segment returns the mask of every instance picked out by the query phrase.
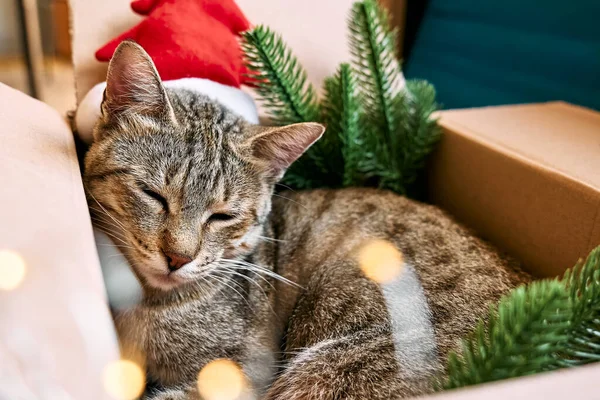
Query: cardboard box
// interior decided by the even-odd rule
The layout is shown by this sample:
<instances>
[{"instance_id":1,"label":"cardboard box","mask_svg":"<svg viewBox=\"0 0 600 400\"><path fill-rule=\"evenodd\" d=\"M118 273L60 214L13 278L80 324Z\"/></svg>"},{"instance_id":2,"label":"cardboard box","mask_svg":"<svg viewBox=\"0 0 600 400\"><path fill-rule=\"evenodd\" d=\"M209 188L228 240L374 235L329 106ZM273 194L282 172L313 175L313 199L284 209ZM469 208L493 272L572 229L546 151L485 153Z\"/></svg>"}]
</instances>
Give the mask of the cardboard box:
<instances>
[{"instance_id":1,"label":"cardboard box","mask_svg":"<svg viewBox=\"0 0 600 400\"><path fill-rule=\"evenodd\" d=\"M600 399L597 380L600 375L600 365L596 364L575 369L563 370L521 378L514 379L445 392L434 395L418 398L422 400L563 400L567 399L580 400L596 400Z\"/></svg>"},{"instance_id":2,"label":"cardboard box","mask_svg":"<svg viewBox=\"0 0 600 400\"><path fill-rule=\"evenodd\" d=\"M521 105L445 111L441 113L440 123L444 131L443 139L432 159L429 180L430 199L476 231L482 236L523 261L528 270L537 276L544 277L559 275L600 244L600 113L561 102L543 104Z\"/></svg>"},{"instance_id":3,"label":"cardboard box","mask_svg":"<svg viewBox=\"0 0 600 400\"><path fill-rule=\"evenodd\" d=\"M600 168L600 133L600 115L587 110L560 103L541 105L515 106L483 109L445 111L440 114L445 136L433 157L430 172L430 191L432 200L497 245L522 259L530 270L539 276L553 276L561 273L600 242L600 176L593 173ZM350 60L346 37L346 15L353 0L285 2L277 0L237 0L253 23L265 23L279 31L294 50L305 67L312 82L319 86L325 76L333 73L339 62ZM73 56L78 100L96 83L104 79L106 65L98 63L93 57L94 50L138 20L124 0L106 0L102 2L71 0L73 34ZM600 398L594 390L596 383L593 377L600 376L600 364L579 369L562 371L435 395L427 398L452 400L489 399L528 399L559 400L574 395L579 400L591 400Z\"/></svg>"},{"instance_id":4,"label":"cardboard box","mask_svg":"<svg viewBox=\"0 0 600 400\"><path fill-rule=\"evenodd\" d=\"M0 251L9 250L19 256L22 263L8 261L5 252L1 259L2 278L6 279L7 268L23 269L22 282L7 290L6 280L0 289L0 400L38 399L115 400L104 389L102 378L105 366L119 358L116 334L108 307L88 209L71 131L63 116L47 105L0 83L0 138Z\"/></svg>"},{"instance_id":5,"label":"cardboard box","mask_svg":"<svg viewBox=\"0 0 600 400\"><path fill-rule=\"evenodd\" d=\"M407 10L407 0L379 0L380 4L381 4L389 11L390 15L390 22L392 26L398 27L397 31L398 49L398 53L401 59L403 55L403 50L404 45L403 41L404 37L404 29L403 29L406 24Z\"/></svg>"},{"instance_id":6,"label":"cardboard box","mask_svg":"<svg viewBox=\"0 0 600 400\"><path fill-rule=\"evenodd\" d=\"M54 0L51 4L53 22L54 36L56 55L67 59L71 58L72 53L71 46L71 40L69 32L69 9L67 0Z\"/></svg>"}]
</instances>

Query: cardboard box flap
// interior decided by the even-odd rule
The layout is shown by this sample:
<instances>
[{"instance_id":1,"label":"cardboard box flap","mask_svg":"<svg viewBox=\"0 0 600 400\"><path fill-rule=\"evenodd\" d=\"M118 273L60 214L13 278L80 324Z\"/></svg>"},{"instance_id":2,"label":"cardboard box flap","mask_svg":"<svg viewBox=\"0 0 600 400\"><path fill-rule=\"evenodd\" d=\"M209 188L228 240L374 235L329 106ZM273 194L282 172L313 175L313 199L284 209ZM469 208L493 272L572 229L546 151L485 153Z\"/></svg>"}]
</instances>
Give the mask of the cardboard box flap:
<instances>
[{"instance_id":1,"label":"cardboard box flap","mask_svg":"<svg viewBox=\"0 0 600 400\"><path fill-rule=\"evenodd\" d=\"M482 385L468 387L463 389L453 390L417 398L421 400L488 400L563 400L573 398L577 400L598 400L597 379L600 373L600 363L576 368L543 373L531 376L494 382Z\"/></svg>"},{"instance_id":2,"label":"cardboard box flap","mask_svg":"<svg viewBox=\"0 0 600 400\"><path fill-rule=\"evenodd\" d=\"M445 111L441 113L440 124L444 131L444 137L432 160L429 183L431 200L477 231L482 236L520 259L531 272L541 277L561 274L600 243L600 176L597 172L600 168L600 114L564 103L507 106Z\"/></svg>"},{"instance_id":3,"label":"cardboard box flap","mask_svg":"<svg viewBox=\"0 0 600 400\"><path fill-rule=\"evenodd\" d=\"M118 360L118 346L112 320L108 308L88 210L71 130L65 120L50 106L0 83L0 120L2 143L0 150L0 222L0 249L14 251L23 262L24 274L23 281L11 290L0 290L0 399L36 399L49 398L107 400L113 398L103 389L102 372L107 363Z\"/></svg>"},{"instance_id":4,"label":"cardboard box flap","mask_svg":"<svg viewBox=\"0 0 600 400\"><path fill-rule=\"evenodd\" d=\"M447 128L459 130L463 133L503 148L548 168L556 170L595 188L600 190L600 114L591 110L561 102L551 102L551 103L453 110L445 111L442 115L442 124Z\"/></svg>"}]
</instances>

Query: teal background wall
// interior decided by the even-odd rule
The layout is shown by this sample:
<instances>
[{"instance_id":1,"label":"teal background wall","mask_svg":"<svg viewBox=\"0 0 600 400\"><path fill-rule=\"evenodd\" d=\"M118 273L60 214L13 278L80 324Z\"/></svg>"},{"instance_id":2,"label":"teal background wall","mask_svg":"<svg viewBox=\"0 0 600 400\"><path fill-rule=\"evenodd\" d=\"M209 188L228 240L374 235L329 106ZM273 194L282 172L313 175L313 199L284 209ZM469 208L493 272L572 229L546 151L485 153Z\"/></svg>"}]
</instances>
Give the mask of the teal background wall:
<instances>
[{"instance_id":1,"label":"teal background wall","mask_svg":"<svg viewBox=\"0 0 600 400\"><path fill-rule=\"evenodd\" d=\"M431 81L436 87L440 103L446 109L555 100L559 99L600 110L600 0L541 1L529 0L431 0L422 3L418 15L411 15L411 5L408 11L410 43L404 65L406 78L422 78ZM419 17L418 28L414 22Z\"/></svg>"}]
</instances>

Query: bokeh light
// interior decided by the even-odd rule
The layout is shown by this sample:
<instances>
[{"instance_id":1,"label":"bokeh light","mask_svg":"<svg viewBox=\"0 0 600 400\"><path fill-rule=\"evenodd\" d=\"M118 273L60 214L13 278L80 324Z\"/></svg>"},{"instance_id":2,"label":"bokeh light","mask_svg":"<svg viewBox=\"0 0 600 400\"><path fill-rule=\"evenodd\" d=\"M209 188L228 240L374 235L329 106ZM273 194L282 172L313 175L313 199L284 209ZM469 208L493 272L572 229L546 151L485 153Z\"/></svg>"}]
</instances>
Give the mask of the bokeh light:
<instances>
[{"instance_id":1,"label":"bokeh light","mask_svg":"<svg viewBox=\"0 0 600 400\"><path fill-rule=\"evenodd\" d=\"M143 392L145 385L145 374L141 367L133 361L123 359L109 363L105 368L103 376L103 382L106 392L116 399L121 400L133 400L138 398Z\"/></svg>"},{"instance_id":2,"label":"bokeh light","mask_svg":"<svg viewBox=\"0 0 600 400\"><path fill-rule=\"evenodd\" d=\"M203 367L198 376L198 389L202 399L209 400L233 400L240 399L245 391L246 387L246 378L239 365L233 361L226 359L218 359L212 361Z\"/></svg>"},{"instance_id":3,"label":"bokeh light","mask_svg":"<svg viewBox=\"0 0 600 400\"><path fill-rule=\"evenodd\" d=\"M390 242L383 240L372 240L361 246L358 253L358 259L360 268L367 277L378 283L386 283L395 279L402 272L403 266L403 257L401 252Z\"/></svg>"},{"instance_id":4,"label":"bokeh light","mask_svg":"<svg viewBox=\"0 0 600 400\"><path fill-rule=\"evenodd\" d=\"M0 290L12 290L18 287L24 280L26 272L25 262L21 256L13 251L9 250L0 250Z\"/></svg>"}]
</instances>

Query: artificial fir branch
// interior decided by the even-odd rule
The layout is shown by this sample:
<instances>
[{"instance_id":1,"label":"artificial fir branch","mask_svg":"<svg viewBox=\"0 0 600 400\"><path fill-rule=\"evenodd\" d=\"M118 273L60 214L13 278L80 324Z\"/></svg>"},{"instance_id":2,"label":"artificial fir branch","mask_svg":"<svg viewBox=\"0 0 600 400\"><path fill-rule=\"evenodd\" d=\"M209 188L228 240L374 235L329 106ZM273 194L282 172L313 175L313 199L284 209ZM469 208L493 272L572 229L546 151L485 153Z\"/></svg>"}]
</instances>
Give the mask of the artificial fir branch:
<instances>
[{"instance_id":1,"label":"artificial fir branch","mask_svg":"<svg viewBox=\"0 0 600 400\"><path fill-rule=\"evenodd\" d=\"M480 322L472 335L463 341L461 354L450 353L447 366L448 378L442 386L446 389L455 388L535 373L545 370L545 366L553 365L554 357L567 337L570 322L569 306L570 300L562 283L556 280L534 282L527 286L521 286L502 299L496 308L491 310L487 323Z\"/></svg>"},{"instance_id":2,"label":"artificial fir branch","mask_svg":"<svg viewBox=\"0 0 600 400\"><path fill-rule=\"evenodd\" d=\"M243 48L246 58L246 64L250 71L261 100L269 112L273 122L277 125L283 125L308 121L316 121L319 116L315 91L307 79L306 73L280 36L271 31L267 26L259 25L243 34Z\"/></svg>"},{"instance_id":3,"label":"artificial fir branch","mask_svg":"<svg viewBox=\"0 0 600 400\"><path fill-rule=\"evenodd\" d=\"M362 110L357 88L356 79L350 65L343 63L335 75L326 79L324 84L325 95L321 105L323 121L328 127L323 139L316 143L316 150L324 154L329 161L329 168L338 185L349 186L359 186L364 182L360 170L361 159L368 156L363 145L360 117Z\"/></svg>"},{"instance_id":4,"label":"artificial fir branch","mask_svg":"<svg viewBox=\"0 0 600 400\"><path fill-rule=\"evenodd\" d=\"M350 43L354 67L357 72L358 83L364 104L365 116L372 128L368 133L377 141L378 158L383 166L396 166L398 161L396 140L398 133L400 114L400 106L397 95L401 90L403 79L396 52L396 31L391 29L388 16L375 0L366 0L354 3L349 19Z\"/></svg>"},{"instance_id":5,"label":"artificial fir branch","mask_svg":"<svg viewBox=\"0 0 600 400\"><path fill-rule=\"evenodd\" d=\"M474 333L463 341L462 353L450 353L447 365L447 378L438 388L449 389L574 366L600 361L600 246L590 253L584 264L580 262L572 269L567 271L562 281L554 280L539 281L516 289L501 300L498 308L491 311L487 323L480 322Z\"/></svg>"},{"instance_id":6,"label":"artificial fir branch","mask_svg":"<svg viewBox=\"0 0 600 400\"><path fill-rule=\"evenodd\" d=\"M324 122L328 127L324 137L311 148L289 169L284 179L285 184L297 188L356 186L375 186L406 194L415 182L419 169L423 167L425 156L430 153L439 135L435 122L430 117L435 105L433 99L435 92L425 83L415 84L412 95L402 87L404 81L396 55L396 33L390 29L388 16L375 0L364 0L354 4L349 22L351 47L353 55L353 68L343 64L336 74L325 81L325 95L319 110L314 89L307 83L306 74L280 37L264 26L259 26L244 34L244 48L247 66L254 80L260 100L272 118L272 123L279 125L310 121Z\"/></svg>"},{"instance_id":7,"label":"artificial fir branch","mask_svg":"<svg viewBox=\"0 0 600 400\"><path fill-rule=\"evenodd\" d=\"M402 108L401 130L399 147L402 152L402 176L404 187L409 188L416 182L419 172L424 168L427 156L431 153L441 137L441 131L432 115L438 108L435 100L436 94L434 87L426 81L420 80L407 81L407 91L399 94L403 99L398 102Z\"/></svg>"},{"instance_id":8,"label":"artificial fir branch","mask_svg":"<svg viewBox=\"0 0 600 400\"><path fill-rule=\"evenodd\" d=\"M362 161L360 169L370 178L375 178L374 183L381 188L387 188L402 194L409 194L411 187L415 184L419 171L424 167L426 156L430 154L440 137L440 132L430 115L436 110L435 93L432 86L423 81L408 82L406 90L402 88L403 79L396 55L396 31L390 28L388 15L375 0L366 0L354 4L349 22L351 47L354 67L357 72L361 96L364 102L365 131L363 145L366 154Z\"/></svg>"},{"instance_id":9,"label":"artificial fir branch","mask_svg":"<svg viewBox=\"0 0 600 400\"><path fill-rule=\"evenodd\" d=\"M280 36L263 25L258 26L244 33L242 46L245 53L246 63L260 99L270 115L272 122L276 125L283 125L302 122L319 120L319 112L314 89L307 79L306 73ZM324 178L328 173L319 167L320 162L308 155L300 158L288 171L283 181L284 184L301 189L324 186Z\"/></svg>"},{"instance_id":10,"label":"artificial fir branch","mask_svg":"<svg viewBox=\"0 0 600 400\"><path fill-rule=\"evenodd\" d=\"M596 247L589 255L584 263L580 262L571 270L567 271L563 279L568 289L572 305L571 325L568 336L568 340L564 345L564 350L556 355L558 367L582 365L592 362L600 361L600 247Z\"/></svg>"}]
</instances>

